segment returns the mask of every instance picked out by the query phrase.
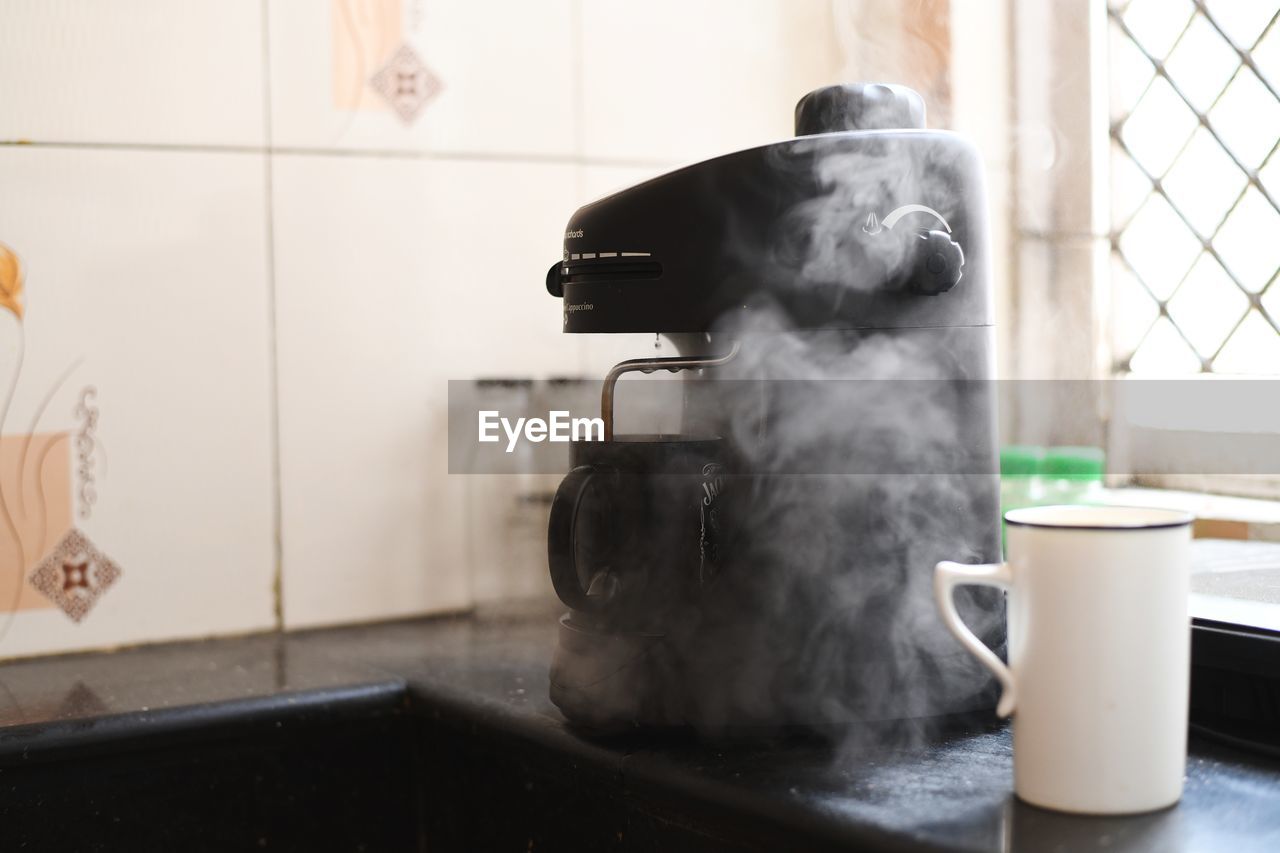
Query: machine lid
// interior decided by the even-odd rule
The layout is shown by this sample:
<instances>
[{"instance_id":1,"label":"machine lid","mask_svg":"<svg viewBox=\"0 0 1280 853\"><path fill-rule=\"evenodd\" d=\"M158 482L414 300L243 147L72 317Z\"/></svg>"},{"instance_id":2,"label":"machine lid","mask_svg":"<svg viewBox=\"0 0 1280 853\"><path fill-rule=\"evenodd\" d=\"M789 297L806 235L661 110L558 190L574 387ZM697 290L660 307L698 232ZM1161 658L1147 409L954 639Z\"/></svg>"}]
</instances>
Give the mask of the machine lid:
<instances>
[{"instance_id":1,"label":"machine lid","mask_svg":"<svg viewBox=\"0 0 1280 853\"><path fill-rule=\"evenodd\" d=\"M795 109L795 131L797 136L859 130L922 129L926 127L925 106L923 98L913 90L903 85L880 83L858 83L827 86L813 91L801 98Z\"/></svg>"}]
</instances>

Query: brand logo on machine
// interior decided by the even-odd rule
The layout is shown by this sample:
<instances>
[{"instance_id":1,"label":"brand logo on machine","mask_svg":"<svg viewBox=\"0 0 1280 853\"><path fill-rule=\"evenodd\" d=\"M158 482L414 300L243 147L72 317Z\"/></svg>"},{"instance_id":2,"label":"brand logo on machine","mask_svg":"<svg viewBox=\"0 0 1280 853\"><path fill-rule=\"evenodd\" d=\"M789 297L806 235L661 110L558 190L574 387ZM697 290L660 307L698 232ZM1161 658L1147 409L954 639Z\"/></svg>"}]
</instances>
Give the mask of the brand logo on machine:
<instances>
[{"instance_id":1,"label":"brand logo on machine","mask_svg":"<svg viewBox=\"0 0 1280 853\"><path fill-rule=\"evenodd\" d=\"M570 314L581 311L592 311L594 307L593 303L573 303L565 305L565 312Z\"/></svg>"},{"instance_id":2,"label":"brand logo on machine","mask_svg":"<svg viewBox=\"0 0 1280 853\"><path fill-rule=\"evenodd\" d=\"M565 234L565 239L572 239L581 238L585 235L583 229L576 229L578 230L566 231Z\"/></svg>"},{"instance_id":3,"label":"brand logo on machine","mask_svg":"<svg viewBox=\"0 0 1280 853\"><path fill-rule=\"evenodd\" d=\"M713 580L717 573L720 554L719 542L721 538L719 513L716 503L724 488L722 466L717 463L708 463L702 467L701 495L700 500L700 560L698 578L700 584L705 584Z\"/></svg>"},{"instance_id":4,"label":"brand logo on machine","mask_svg":"<svg viewBox=\"0 0 1280 853\"><path fill-rule=\"evenodd\" d=\"M723 487L722 467L717 463L707 463L701 471L703 479L702 487L703 493L702 506L710 508L720 494Z\"/></svg>"}]
</instances>

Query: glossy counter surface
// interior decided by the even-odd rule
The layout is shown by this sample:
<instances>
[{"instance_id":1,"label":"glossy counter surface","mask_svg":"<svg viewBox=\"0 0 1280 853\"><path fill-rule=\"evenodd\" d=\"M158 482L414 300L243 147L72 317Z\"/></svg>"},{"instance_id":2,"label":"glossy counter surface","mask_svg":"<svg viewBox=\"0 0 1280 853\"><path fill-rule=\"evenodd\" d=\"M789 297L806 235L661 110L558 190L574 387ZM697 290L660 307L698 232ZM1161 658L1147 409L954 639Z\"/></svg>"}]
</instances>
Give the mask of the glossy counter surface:
<instances>
[{"instance_id":1,"label":"glossy counter surface","mask_svg":"<svg viewBox=\"0 0 1280 853\"><path fill-rule=\"evenodd\" d=\"M1092 818L1053 814L1013 800L1010 738L1006 727L929 736L900 730L851 730L838 747L800 736L705 741L678 734L593 738L571 729L547 699L547 670L556 630L553 610L430 619L284 635L269 635L8 663L0 671L0 781L11 794L0 812L0 836L41 847L45 808L71 820L93 800L93 789L69 793L58 772L81 776L86 758L113 780L139 755L164 755L175 792L199 769L180 758L193 743L254 744L275 751L279 738L295 737L271 766L281 779L276 787L242 797L254 837L293 846L293 822L273 819L276 797L295 797L290 767L370 720L384 720L345 757L359 772L335 774L334 785L382 779L392 793L370 808L394 810L394 817L379 816L370 845L423 849L1032 850L1280 851L1280 762L1192 738L1185 798L1173 809L1140 817ZM242 796L236 769L225 784L175 800L156 820L175 821L165 828L138 821L139 849L201 832L200 800ZM103 850L126 846L131 838L88 823ZM261 779L263 772L252 756L246 779ZM98 809L128 808L105 800Z\"/></svg>"}]
</instances>

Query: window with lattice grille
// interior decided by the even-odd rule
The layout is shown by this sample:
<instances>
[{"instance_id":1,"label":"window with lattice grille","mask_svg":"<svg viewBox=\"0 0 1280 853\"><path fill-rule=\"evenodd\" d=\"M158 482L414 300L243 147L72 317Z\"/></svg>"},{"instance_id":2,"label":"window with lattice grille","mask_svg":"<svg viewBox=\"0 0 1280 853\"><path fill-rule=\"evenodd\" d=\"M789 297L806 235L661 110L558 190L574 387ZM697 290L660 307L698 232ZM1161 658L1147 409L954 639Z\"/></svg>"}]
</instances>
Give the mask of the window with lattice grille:
<instances>
[{"instance_id":1,"label":"window with lattice grille","mask_svg":"<svg viewBox=\"0 0 1280 853\"><path fill-rule=\"evenodd\" d=\"M1280 375L1280 94L1280 0L1115 0L1108 6L1112 225L1111 331L1116 373L1152 376L1199 373Z\"/></svg>"}]
</instances>

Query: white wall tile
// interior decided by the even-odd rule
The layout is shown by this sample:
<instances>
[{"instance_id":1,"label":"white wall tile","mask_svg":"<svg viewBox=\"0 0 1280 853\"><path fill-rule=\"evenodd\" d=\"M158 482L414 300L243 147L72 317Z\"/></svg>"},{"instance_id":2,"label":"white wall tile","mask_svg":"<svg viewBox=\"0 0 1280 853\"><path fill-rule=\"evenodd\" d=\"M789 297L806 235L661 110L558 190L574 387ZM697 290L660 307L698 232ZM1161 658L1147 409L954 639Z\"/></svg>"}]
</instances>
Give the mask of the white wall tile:
<instances>
[{"instance_id":1,"label":"white wall tile","mask_svg":"<svg viewBox=\"0 0 1280 853\"><path fill-rule=\"evenodd\" d=\"M657 353L652 335L565 336L558 302L545 293L542 276L561 251L563 226L576 206L679 163L789 136L795 100L839 75L828 0L710 0L632 4L608 0L204 0L183 4L133 0L105 7L68 0L14 0L0 18L0 140L192 146L263 146L270 112L274 222L267 224L265 154L0 148L0 242L12 245L28 265L27 363L5 434L24 431L62 370L84 356L37 425L41 431L74 430L74 401L86 384L96 386L101 407L99 501L80 526L125 572L80 626L50 608L0 616L0 656L266 628L273 624L276 533L283 539L283 614L289 627L443 611L511 592L545 593L545 565L499 571L484 581L467 564L480 551L491 564L503 551L467 539L468 504L500 505L508 482L447 475L447 380L486 376L601 375L618 360ZM335 13L382 14L357 26L377 31L359 44L409 45L444 86L413 121L400 119L364 83L377 67L335 65L335 41L351 35ZM282 518L273 527L271 335L278 349ZM0 311L0 369L16 360L16 326ZM532 515L510 521L526 560L537 548ZM270 329L268 233L273 233L276 329Z\"/></svg>"},{"instance_id":2,"label":"white wall tile","mask_svg":"<svg viewBox=\"0 0 1280 853\"><path fill-rule=\"evenodd\" d=\"M299 626L453 609L469 603L464 516L465 476L447 474L447 380L481 376L562 374L579 360L579 341L562 335L559 306L544 290L543 273L559 255L563 226L576 195L575 166L306 155L278 155L274 164L280 381L285 624Z\"/></svg>"},{"instance_id":3,"label":"white wall tile","mask_svg":"<svg viewBox=\"0 0 1280 853\"><path fill-rule=\"evenodd\" d=\"M93 468L97 500L75 523L124 573L79 625L55 609L20 612L0 641L0 656L263 629L272 626L274 568L270 442L268 305L265 244L264 159L258 155L152 151L108 151L13 147L0 150L0 181L6 200L0 207L0 240L18 253L26 267L25 360L4 433L79 429L75 403L86 386L96 387L99 418ZM0 311L0 381L8 383L18 344L14 315ZM8 597L14 567L6 565L0 597Z\"/></svg>"},{"instance_id":4,"label":"white wall tile","mask_svg":"<svg viewBox=\"0 0 1280 853\"><path fill-rule=\"evenodd\" d=\"M330 0L268 0L271 53L271 83L274 144L286 147L573 155L577 148L573 71L571 0L487 0L415 0L401 4L400 34L444 87L409 124L384 106L379 95L367 88L358 110L335 106L334 81L334 38L348 38L381 4L367 0L341 0L349 15L334 15ZM349 73L366 81L381 66L382 57L360 55ZM368 53L378 53L378 38L369 40Z\"/></svg>"},{"instance_id":5,"label":"white wall tile","mask_svg":"<svg viewBox=\"0 0 1280 853\"><path fill-rule=\"evenodd\" d=\"M177 4L166 0L123 0L106 4L70 0L8 0L0 15L0 139L37 141L223 145L262 145L264 137L262 6L258 0L194 0Z\"/></svg>"},{"instance_id":6,"label":"white wall tile","mask_svg":"<svg viewBox=\"0 0 1280 853\"><path fill-rule=\"evenodd\" d=\"M792 136L794 104L809 90L836 81L840 63L831 29L830 3L824 0L652 0L643 4L618 0L592 0L582 3L584 153L589 157L665 162L699 159Z\"/></svg>"}]
</instances>

